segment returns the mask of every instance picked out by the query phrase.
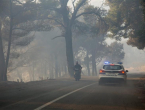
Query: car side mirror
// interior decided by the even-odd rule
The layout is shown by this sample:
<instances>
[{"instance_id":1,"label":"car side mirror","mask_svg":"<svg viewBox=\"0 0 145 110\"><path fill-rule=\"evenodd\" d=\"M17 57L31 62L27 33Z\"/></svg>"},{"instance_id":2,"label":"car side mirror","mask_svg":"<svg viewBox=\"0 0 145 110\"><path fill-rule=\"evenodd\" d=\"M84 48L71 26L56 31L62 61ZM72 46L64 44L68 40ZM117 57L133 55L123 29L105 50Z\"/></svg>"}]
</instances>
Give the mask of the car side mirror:
<instances>
[{"instance_id":1,"label":"car side mirror","mask_svg":"<svg viewBox=\"0 0 145 110\"><path fill-rule=\"evenodd\" d=\"M127 69L126 72L129 72Z\"/></svg>"}]
</instances>

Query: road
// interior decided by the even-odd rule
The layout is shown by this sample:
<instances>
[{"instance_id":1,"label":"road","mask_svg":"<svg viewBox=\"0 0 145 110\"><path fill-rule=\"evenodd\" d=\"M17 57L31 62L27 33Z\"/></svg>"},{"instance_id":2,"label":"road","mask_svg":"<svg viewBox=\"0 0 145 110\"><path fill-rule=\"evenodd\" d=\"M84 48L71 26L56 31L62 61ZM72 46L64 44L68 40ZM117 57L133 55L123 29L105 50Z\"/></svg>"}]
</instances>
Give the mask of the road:
<instances>
[{"instance_id":1,"label":"road","mask_svg":"<svg viewBox=\"0 0 145 110\"><path fill-rule=\"evenodd\" d=\"M143 104L138 99L138 95L136 94L136 90L134 86L133 85L134 81L132 80L128 80L127 82L127 86L123 86L116 84L108 84L101 86L98 85L98 83L97 79L93 78L82 78L82 80L78 82L77 82L72 79L65 79L51 80L39 82L36 82L30 85L25 85L21 87L7 91L0 91L0 110L145 110L145 108Z\"/></svg>"}]
</instances>

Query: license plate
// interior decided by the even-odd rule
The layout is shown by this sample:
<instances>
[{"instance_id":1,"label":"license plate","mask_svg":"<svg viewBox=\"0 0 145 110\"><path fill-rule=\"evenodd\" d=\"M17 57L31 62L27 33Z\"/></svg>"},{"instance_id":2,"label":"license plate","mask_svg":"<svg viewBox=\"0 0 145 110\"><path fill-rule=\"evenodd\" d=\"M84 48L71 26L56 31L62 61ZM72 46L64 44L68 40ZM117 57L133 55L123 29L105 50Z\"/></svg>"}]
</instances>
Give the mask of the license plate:
<instances>
[{"instance_id":1,"label":"license plate","mask_svg":"<svg viewBox=\"0 0 145 110\"><path fill-rule=\"evenodd\" d=\"M117 73L106 73L107 76L117 76L119 74Z\"/></svg>"}]
</instances>

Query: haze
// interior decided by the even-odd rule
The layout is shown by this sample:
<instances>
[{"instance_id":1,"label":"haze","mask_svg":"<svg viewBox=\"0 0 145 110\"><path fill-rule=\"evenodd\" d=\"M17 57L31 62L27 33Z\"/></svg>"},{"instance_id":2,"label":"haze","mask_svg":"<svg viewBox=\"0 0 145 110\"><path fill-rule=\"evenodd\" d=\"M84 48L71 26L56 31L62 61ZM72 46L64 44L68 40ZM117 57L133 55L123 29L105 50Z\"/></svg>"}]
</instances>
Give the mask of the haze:
<instances>
[{"instance_id":1,"label":"haze","mask_svg":"<svg viewBox=\"0 0 145 110\"><path fill-rule=\"evenodd\" d=\"M0 94L0 109L5 110L40 110L44 109L51 110L130 110L145 110L145 62L144 58L145 54L145 0L0 0Z\"/></svg>"}]
</instances>

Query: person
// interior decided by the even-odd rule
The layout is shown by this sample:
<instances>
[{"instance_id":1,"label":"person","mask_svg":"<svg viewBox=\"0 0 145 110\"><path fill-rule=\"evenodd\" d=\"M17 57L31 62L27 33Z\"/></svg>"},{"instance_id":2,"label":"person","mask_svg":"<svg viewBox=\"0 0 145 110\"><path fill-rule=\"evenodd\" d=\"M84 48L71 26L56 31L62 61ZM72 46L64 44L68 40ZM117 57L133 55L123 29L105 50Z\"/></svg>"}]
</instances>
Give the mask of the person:
<instances>
[{"instance_id":1,"label":"person","mask_svg":"<svg viewBox=\"0 0 145 110\"><path fill-rule=\"evenodd\" d=\"M78 60L74 66L74 70L77 69L79 70L79 75L81 79L81 71L82 67L81 66L78 62Z\"/></svg>"}]
</instances>

